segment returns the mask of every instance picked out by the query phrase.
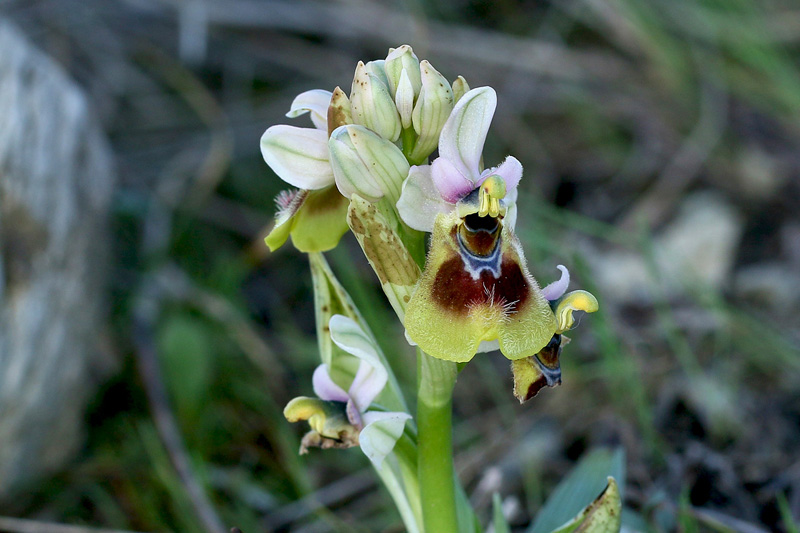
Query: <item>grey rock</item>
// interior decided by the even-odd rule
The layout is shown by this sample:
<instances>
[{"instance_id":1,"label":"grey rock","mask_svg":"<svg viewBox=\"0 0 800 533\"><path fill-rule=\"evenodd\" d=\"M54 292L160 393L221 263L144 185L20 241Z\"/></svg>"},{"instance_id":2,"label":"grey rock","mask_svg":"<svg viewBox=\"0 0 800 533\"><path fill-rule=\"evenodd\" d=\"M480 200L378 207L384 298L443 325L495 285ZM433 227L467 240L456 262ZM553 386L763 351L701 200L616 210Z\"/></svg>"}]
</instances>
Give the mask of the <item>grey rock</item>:
<instances>
[{"instance_id":1,"label":"grey rock","mask_svg":"<svg viewBox=\"0 0 800 533\"><path fill-rule=\"evenodd\" d=\"M653 295L653 288L661 284L661 288L670 295L697 284L718 290L729 282L731 271L743 229L742 219L735 209L720 195L710 192L700 192L689 196L682 202L677 214L671 222L653 237L652 252L657 271L654 275L642 253L617 249L598 251L588 254L598 286L602 287L605 294L621 302L640 300L649 301Z\"/></svg>"},{"instance_id":2,"label":"grey rock","mask_svg":"<svg viewBox=\"0 0 800 533\"><path fill-rule=\"evenodd\" d=\"M0 208L0 498L7 498L16 487L59 468L81 442L84 409L99 378L113 368L99 347L105 320L104 294L108 271L108 217L114 180L110 151L89 111L86 98L55 63L34 48L14 26L0 19Z\"/></svg>"}]
</instances>

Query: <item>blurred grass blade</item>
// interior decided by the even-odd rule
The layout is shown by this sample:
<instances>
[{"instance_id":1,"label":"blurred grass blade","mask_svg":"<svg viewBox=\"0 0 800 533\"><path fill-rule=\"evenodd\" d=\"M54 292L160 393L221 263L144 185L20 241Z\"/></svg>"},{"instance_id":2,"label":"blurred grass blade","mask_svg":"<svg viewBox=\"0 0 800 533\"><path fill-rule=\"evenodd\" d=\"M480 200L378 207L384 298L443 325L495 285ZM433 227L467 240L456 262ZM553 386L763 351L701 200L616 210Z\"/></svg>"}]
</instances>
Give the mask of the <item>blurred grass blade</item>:
<instances>
[{"instance_id":1,"label":"blurred grass blade","mask_svg":"<svg viewBox=\"0 0 800 533\"><path fill-rule=\"evenodd\" d=\"M619 481L620 502L622 497L625 475L625 453L621 447L614 450L603 449L594 450L581 459L577 466L557 486L538 514L528 533L548 533L557 529L569 522L579 514L605 490L609 475Z\"/></svg>"},{"instance_id":2,"label":"blurred grass blade","mask_svg":"<svg viewBox=\"0 0 800 533\"><path fill-rule=\"evenodd\" d=\"M494 533L510 533L510 527L503 513L502 506L502 500L498 492L493 493L493 519Z\"/></svg>"}]
</instances>

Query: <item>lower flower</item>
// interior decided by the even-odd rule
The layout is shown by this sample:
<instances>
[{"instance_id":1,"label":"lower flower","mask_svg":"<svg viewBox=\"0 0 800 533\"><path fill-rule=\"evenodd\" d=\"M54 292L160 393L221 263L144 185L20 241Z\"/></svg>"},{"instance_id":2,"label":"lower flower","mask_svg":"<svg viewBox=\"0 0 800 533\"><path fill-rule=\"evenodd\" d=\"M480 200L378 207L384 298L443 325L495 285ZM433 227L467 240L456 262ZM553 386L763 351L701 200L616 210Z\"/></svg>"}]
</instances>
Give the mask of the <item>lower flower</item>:
<instances>
[{"instance_id":1,"label":"lower flower","mask_svg":"<svg viewBox=\"0 0 800 533\"><path fill-rule=\"evenodd\" d=\"M355 321L342 315L334 315L329 322L331 338L342 349L360 359L359 367L347 392L333 381L327 365L323 364L316 368L312 381L317 398L299 397L289 402L284 410L284 416L290 422L307 421L312 429L301 440L300 454L305 454L310 447L330 448L347 448L358 446L379 470L385 458L391 452L404 429L405 421L412 417L405 412L388 412L370 408L374 399L384 388L388 380L388 373L381 363L375 348Z\"/></svg>"}]
</instances>

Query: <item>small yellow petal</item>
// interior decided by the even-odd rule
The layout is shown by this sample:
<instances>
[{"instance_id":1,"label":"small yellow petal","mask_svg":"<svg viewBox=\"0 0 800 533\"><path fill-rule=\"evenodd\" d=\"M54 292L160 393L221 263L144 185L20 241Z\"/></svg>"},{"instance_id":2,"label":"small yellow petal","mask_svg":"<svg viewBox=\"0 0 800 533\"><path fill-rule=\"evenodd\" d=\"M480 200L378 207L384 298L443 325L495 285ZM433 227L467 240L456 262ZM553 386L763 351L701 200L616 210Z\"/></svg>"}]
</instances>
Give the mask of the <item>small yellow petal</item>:
<instances>
[{"instance_id":1,"label":"small yellow petal","mask_svg":"<svg viewBox=\"0 0 800 533\"><path fill-rule=\"evenodd\" d=\"M582 290L576 290L567 294L558 305L555 313L557 318L558 324L557 333L561 333L570 329L574 325L573 311L583 311L589 313L595 312L600 308L597 299L589 292Z\"/></svg>"},{"instance_id":2,"label":"small yellow petal","mask_svg":"<svg viewBox=\"0 0 800 533\"><path fill-rule=\"evenodd\" d=\"M326 409L326 402L317 398L305 397L298 397L291 400L284 409L284 415L287 420L292 423L304 420L308 420L315 415L321 415L324 420Z\"/></svg>"}]
</instances>

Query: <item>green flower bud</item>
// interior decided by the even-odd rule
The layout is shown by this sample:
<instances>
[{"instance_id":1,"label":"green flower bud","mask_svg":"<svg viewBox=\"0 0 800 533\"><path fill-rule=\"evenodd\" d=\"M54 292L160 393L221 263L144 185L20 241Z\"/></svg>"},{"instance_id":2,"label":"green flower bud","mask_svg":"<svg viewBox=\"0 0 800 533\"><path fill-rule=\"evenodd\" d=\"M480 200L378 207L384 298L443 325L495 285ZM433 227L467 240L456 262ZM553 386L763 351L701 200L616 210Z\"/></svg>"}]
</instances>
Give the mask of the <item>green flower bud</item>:
<instances>
[{"instance_id":1,"label":"green flower bud","mask_svg":"<svg viewBox=\"0 0 800 533\"><path fill-rule=\"evenodd\" d=\"M387 84L391 94L395 96L401 81L402 71L406 70L412 87L414 96L418 95L422 84L420 72L420 62L409 45L403 45L395 49L391 49L385 61L384 68L388 82Z\"/></svg>"},{"instance_id":2,"label":"green flower bud","mask_svg":"<svg viewBox=\"0 0 800 533\"><path fill-rule=\"evenodd\" d=\"M385 195L394 204L399 197L403 181L408 174L410 166L400 149L386 139L379 136L371 130L359 125L348 125L337 128L332 134L328 142L331 163L337 186L342 194L349 198L355 193L371 201L376 201Z\"/></svg>"},{"instance_id":3,"label":"green flower bud","mask_svg":"<svg viewBox=\"0 0 800 533\"><path fill-rule=\"evenodd\" d=\"M395 96L395 103L400 116L403 129L407 129L411 127L412 123L412 115L414 104L414 91L406 69L403 69Z\"/></svg>"},{"instance_id":4,"label":"green flower bud","mask_svg":"<svg viewBox=\"0 0 800 533\"><path fill-rule=\"evenodd\" d=\"M460 100L463 95L467 93L471 89L463 76L459 76L453 83L452 88L454 95L454 103L456 103Z\"/></svg>"},{"instance_id":5,"label":"green flower bud","mask_svg":"<svg viewBox=\"0 0 800 533\"><path fill-rule=\"evenodd\" d=\"M423 161L438 145L440 133L454 106L453 92L448 81L437 71L430 64L426 59L419 64L422 77L422 87L412 114L412 122L414 129L418 135L418 139L409 157L413 161Z\"/></svg>"},{"instance_id":6,"label":"green flower bud","mask_svg":"<svg viewBox=\"0 0 800 533\"><path fill-rule=\"evenodd\" d=\"M386 86L377 76L368 72L363 62L359 62L356 69L352 85L351 98L351 105L352 117L355 124L362 125L376 133L380 136L393 142L398 139L401 131L401 122L395 103Z\"/></svg>"},{"instance_id":7,"label":"green flower bud","mask_svg":"<svg viewBox=\"0 0 800 533\"><path fill-rule=\"evenodd\" d=\"M374 60L366 63L365 68L368 73L373 75L379 79L388 89L389 83L385 70L385 60Z\"/></svg>"}]
</instances>

